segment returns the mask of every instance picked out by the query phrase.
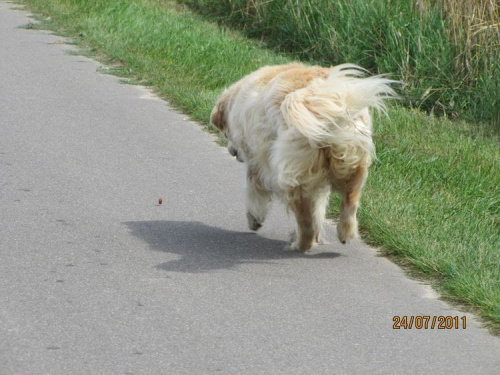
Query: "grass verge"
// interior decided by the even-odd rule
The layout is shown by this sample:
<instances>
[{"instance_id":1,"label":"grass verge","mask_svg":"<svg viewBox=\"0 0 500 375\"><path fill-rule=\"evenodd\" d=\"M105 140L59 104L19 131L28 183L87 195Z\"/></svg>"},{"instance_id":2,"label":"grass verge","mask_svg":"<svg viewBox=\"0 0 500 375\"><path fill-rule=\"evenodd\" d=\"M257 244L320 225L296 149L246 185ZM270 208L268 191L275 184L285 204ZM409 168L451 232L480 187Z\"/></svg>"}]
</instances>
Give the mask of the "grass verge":
<instances>
[{"instance_id":1,"label":"grass verge","mask_svg":"<svg viewBox=\"0 0 500 375\"><path fill-rule=\"evenodd\" d=\"M428 117L419 112L394 106L390 108L388 117L376 116L376 142L379 161L373 165L359 213L361 228L368 243L381 247L384 253L392 255L425 278L431 280L444 296L476 308L491 328L500 329L500 175L499 171L500 151L498 140L481 134L472 124ZM228 30L206 22L173 2L154 0L22 0L42 21L42 25L72 37L96 56L113 64L116 73L131 77L136 81L149 85L175 105L206 125L215 99L223 88L259 66L288 62L289 58L272 52ZM336 216L339 199L333 195L329 215Z\"/></svg>"},{"instance_id":2,"label":"grass verge","mask_svg":"<svg viewBox=\"0 0 500 375\"><path fill-rule=\"evenodd\" d=\"M233 26L251 37L264 39L269 46L279 51L289 51L301 59L318 61L323 64L333 65L348 61L358 64L375 73L391 72L400 80L406 83L403 97L406 106L424 109L429 112L484 121L490 127L500 131L500 101L497 94L500 88L500 3L489 0L412 0L398 1L376 0L212 0L177 0L223 24Z\"/></svg>"}]
</instances>

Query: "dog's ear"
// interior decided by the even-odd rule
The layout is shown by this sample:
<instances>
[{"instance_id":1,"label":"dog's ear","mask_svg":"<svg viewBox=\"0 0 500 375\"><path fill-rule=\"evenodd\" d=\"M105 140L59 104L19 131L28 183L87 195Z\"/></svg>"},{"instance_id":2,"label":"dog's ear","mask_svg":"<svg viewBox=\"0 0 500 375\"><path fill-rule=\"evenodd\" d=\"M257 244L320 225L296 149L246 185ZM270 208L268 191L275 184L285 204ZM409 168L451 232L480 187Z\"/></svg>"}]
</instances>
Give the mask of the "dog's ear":
<instances>
[{"instance_id":1,"label":"dog's ear","mask_svg":"<svg viewBox=\"0 0 500 375\"><path fill-rule=\"evenodd\" d=\"M226 111L228 96L223 93L217 102L211 113L210 122L220 130L223 131L227 128L226 115Z\"/></svg>"}]
</instances>

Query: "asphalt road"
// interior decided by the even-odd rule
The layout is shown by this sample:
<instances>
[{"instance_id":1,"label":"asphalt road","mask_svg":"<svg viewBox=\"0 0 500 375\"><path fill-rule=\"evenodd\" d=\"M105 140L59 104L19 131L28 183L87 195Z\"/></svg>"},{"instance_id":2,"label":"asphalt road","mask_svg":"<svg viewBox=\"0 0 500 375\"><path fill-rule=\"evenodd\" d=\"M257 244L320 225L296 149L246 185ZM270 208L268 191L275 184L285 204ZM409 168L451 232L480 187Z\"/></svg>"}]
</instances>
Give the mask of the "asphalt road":
<instances>
[{"instance_id":1,"label":"asphalt road","mask_svg":"<svg viewBox=\"0 0 500 375\"><path fill-rule=\"evenodd\" d=\"M339 245L332 226L326 232L331 242L305 255L283 249L294 221L277 205L259 235L247 231L244 210L243 169L209 134L142 88L121 84L118 78L96 72L100 63L66 52L73 48L47 32L17 28L31 21L23 11L9 9L14 5L0 1L0 374L478 374L500 374L500 339L489 334L470 314L458 311L436 298L430 288L410 279L396 266L363 244ZM393 329L393 316L455 316L468 318L466 329Z\"/></svg>"}]
</instances>

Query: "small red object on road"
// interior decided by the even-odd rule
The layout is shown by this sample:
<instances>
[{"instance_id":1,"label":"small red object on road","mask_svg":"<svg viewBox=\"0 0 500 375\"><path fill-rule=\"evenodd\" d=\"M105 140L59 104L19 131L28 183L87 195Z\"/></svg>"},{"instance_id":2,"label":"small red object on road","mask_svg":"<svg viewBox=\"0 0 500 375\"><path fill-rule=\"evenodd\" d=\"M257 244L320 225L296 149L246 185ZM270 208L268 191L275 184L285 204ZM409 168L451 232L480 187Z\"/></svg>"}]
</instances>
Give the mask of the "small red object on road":
<instances>
[{"instance_id":1,"label":"small red object on road","mask_svg":"<svg viewBox=\"0 0 500 375\"><path fill-rule=\"evenodd\" d=\"M161 205L163 201L161 197L160 199L159 197L158 204Z\"/></svg>"}]
</instances>

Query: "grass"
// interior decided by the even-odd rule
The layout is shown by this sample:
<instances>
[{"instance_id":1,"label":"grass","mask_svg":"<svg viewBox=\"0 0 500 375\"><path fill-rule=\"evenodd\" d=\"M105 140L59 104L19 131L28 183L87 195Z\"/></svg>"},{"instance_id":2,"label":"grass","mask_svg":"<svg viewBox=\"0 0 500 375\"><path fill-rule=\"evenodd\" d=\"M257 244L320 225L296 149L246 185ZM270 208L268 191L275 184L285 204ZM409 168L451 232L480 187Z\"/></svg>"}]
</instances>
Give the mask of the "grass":
<instances>
[{"instance_id":1,"label":"grass","mask_svg":"<svg viewBox=\"0 0 500 375\"><path fill-rule=\"evenodd\" d=\"M374 165L365 193L360 219L369 243L384 247L387 253L403 256L405 260L429 277L433 278L447 296L457 298L474 306L480 306L483 315L498 323L500 312L500 178L499 170L500 150L497 140L471 137L465 124L461 124L459 131L456 123L429 118L417 112L392 109L388 118L379 119L376 141L380 163Z\"/></svg>"},{"instance_id":2,"label":"grass","mask_svg":"<svg viewBox=\"0 0 500 375\"><path fill-rule=\"evenodd\" d=\"M362 233L368 243L381 247L384 253L395 257L427 280L431 280L444 296L476 309L492 328L500 329L500 152L498 139L481 133L474 124L430 117L419 111L392 106L387 116L376 116L376 142L379 161L372 166L359 214ZM234 32L205 21L199 16L173 2L154 0L22 0L48 27L70 36L100 59L106 59L112 70L143 84L151 85L156 92L206 126L214 101L223 88L259 66L288 62L290 57L272 52ZM333 195L329 215L337 216L338 198Z\"/></svg>"},{"instance_id":3,"label":"grass","mask_svg":"<svg viewBox=\"0 0 500 375\"><path fill-rule=\"evenodd\" d=\"M221 24L241 29L251 38L262 38L271 47L279 51L287 51L302 59L314 60L326 65L334 65L345 62L357 63L375 73L393 73L396 78L406 83L403 97L407 106L424 109L429 112L483 121L500 130L500 30L500 3L490 0L412 0L398 1L376 0L202 0L177 0L203 13L210 15Z\"/></svg>"}]
</instances>

